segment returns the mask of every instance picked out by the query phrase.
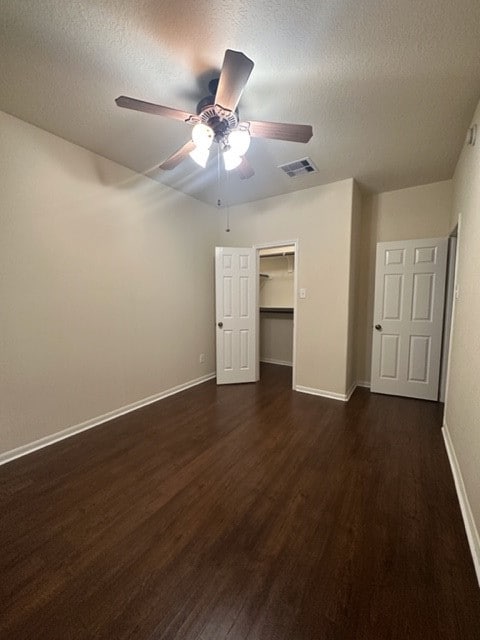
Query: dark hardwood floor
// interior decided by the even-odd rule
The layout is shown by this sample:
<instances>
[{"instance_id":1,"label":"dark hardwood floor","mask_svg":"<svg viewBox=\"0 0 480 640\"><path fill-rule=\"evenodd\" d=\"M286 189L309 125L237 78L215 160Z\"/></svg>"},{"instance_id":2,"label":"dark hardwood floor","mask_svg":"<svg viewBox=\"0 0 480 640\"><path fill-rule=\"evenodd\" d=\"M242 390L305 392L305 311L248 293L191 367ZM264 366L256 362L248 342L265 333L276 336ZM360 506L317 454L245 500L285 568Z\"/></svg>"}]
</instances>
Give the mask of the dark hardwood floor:
<instances>
[{"instance_id":1,"label":"dark hardwood floor","mask_svg":"<svg viewBox=\"0 0 480 640\"><path fill-rule=\"evenodd\" d=\"M212 381L0 467L0 638L11 640L137 639L242 640L450 640L480 639L480 597L441 433L441 406L434 403L376 395L359 389L348 404L291 392L289 368L264 365L261 384L217 388Z\"/></svg>"}]
</instances>

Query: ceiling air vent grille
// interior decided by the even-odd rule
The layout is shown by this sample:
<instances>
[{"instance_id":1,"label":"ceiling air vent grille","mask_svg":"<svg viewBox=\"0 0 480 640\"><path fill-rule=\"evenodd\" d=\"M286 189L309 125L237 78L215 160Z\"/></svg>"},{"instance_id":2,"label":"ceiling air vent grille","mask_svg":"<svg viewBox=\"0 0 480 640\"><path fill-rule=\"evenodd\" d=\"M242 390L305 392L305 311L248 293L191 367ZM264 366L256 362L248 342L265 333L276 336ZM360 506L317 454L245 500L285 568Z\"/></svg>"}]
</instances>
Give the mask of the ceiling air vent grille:
<instances>
[{"instance_id":1,"label":"ceiling air vent grille","mask_svg":"<svg viewBox=\"0 0 480 640\"><path fill-rule=\"evenodd\" d=\"M288 176L292 178L305 174L316 172L318 171L317 167L313 163L311 159L307 157L290 163L284 164L278 167L285 172Z\"/></svg>"}]
</instances>

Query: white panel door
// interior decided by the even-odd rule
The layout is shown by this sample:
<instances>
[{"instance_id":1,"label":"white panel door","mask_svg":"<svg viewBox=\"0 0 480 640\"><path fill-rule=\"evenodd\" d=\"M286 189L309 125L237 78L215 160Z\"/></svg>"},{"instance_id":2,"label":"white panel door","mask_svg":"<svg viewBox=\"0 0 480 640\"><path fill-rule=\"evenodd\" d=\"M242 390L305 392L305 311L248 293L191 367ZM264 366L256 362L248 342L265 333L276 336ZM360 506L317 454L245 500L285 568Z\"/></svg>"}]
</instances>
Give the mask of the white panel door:
<instances>
[{"instance_id":1,"label":"white panel door","mask_svg":"<svg viewBox=\"0 0 480 640\"><path fill-rule=\"evenodd\" d=\"M216 247L215 260L216 298L216 364L217 384L254 382L256 378L256 308L257 278L256 254L254 248L238 248Z\"/></svg>"},{"instance_id":2,"label":"white panel door","mask_svg":"<svg viewBox=\"0 0 480 640\"><path fill-rule=\"evenodd\" d=\"M447 252L448 242L447 238L377 243L371 385L371 390L375 392L433 400L438 398L444 307Z\"/></svg>"}]
</instances>

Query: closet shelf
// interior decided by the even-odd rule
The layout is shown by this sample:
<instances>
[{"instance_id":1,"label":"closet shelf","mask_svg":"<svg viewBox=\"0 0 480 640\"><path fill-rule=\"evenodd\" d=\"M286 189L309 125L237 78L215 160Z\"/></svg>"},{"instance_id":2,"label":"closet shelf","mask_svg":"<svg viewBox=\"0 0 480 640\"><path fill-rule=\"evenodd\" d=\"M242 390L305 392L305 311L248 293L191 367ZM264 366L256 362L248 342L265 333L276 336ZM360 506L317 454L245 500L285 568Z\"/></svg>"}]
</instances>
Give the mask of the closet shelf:
<instances>
[{"instance_id":1,"label":"closet shelf","mask_svg":"<svg viewBox=\"0 0 480 640\"><path fill-rule=\"evenodd\" d=\"M278 313L293 314L294 310L293 307L260 307L260 312L263 313Z\"/></svg>"}]
</instances>

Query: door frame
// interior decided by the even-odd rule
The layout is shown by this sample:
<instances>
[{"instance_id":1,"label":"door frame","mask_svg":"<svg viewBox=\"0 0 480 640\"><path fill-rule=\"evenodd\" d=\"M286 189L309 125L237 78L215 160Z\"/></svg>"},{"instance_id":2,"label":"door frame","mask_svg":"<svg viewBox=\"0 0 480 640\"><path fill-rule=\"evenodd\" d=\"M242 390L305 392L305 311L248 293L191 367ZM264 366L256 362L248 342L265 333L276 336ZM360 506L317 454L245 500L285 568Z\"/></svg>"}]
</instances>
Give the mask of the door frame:
<instances>
[{"instance_id":1,"label":"door frame","mask_svg":"<svg viewBox=\"0 0 480 640\"><path fill-rule=\"evenodd\" d=\"M453 288L454 291L453 296L449 340L447 354L446 376L445 389L445 397L443 417L443 423L445 423L445 418L447 411L449 393L451 361L451 354L455 322L456 312L456 303L458 296L458 276L459 258L461 247L462 214L460 213L458 217L458 221L456 226L449 235L449 237L456 233L457 240L456 249Z\"/></svg>"},{"instance_id":2,"label":"door frame","mask_svg":"<svg viewBox=\"0 0 480 640\"><path fill-rule=\"evenodd\" d=\"M446 394L446 378L448 366L448 352L449 348L452 323L452 317L455 292L456 261L457 245L457 226L450 235L448 240L447 276L446 283L446 290L444 312L444 321L442 343L441 370L439 389L439 401L444 403Z\"/></svg>"},{"instance_id":3,"label":"door frame","mask_svg":"<svg viewBox=\"0 0 480 640\"><path fill-rule=\"evenodd\" d=\"M293 239L260 243L254 245L253 247L256 251L257 276L256 289L256 351L257 355L256 362L256 379L260 380L260 313L259 309L260 305L260 251L264 249L279 248L287 246L294 246L294 280L293 303L293 341L292 364L292 389L296 389L296 370L297 348L297 331L298 327L297 316L298 281L299 249L299 243L298 239Z\"/></svg>"}]
</instances>

